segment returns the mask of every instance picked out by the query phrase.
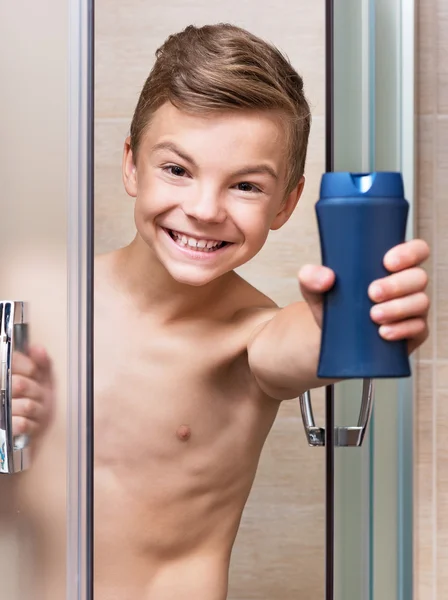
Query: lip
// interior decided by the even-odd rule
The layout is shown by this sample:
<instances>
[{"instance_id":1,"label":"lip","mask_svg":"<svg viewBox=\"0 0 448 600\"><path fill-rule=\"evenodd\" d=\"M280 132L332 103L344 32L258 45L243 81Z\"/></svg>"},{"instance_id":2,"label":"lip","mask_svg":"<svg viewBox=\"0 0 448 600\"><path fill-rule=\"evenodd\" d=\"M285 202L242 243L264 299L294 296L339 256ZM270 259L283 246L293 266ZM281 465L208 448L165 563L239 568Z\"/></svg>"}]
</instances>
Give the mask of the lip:
<instances>
[{"instance_id":1,"label":"lip","mask_svg":"<svg viewBox=\"0 0 448 600\"><path fill-rule=\"evenodd\" d=\"M234 244L228 243L224 246L212 252L198 251L193 249L189 246L182 246L176 243L169 234L168 229L161 227L161 231L162 230L169 243L171 248L175 249L179 252L188 257L197 260L208 261L212 261L218 257L229 248ZM200 238L205 239L212 241L220 241L213 238ZM180 233L184 233L177 230L171 230ZM183 234L188 237L187 233ZM190 237L195 237L198 239L195 235Z\"/></svg>"}]
</instances>

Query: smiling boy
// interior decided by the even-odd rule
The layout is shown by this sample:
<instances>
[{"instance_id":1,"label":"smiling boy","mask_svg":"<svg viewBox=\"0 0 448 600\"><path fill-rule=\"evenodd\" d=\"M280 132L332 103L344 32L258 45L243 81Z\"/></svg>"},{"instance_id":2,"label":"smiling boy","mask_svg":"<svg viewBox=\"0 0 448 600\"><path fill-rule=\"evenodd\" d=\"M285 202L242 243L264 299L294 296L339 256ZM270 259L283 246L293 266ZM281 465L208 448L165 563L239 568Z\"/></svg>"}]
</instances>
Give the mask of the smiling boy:
<instances>
[{"instance_id":1,"label":"smiling boy","mask_svg":"<svg viewBox=\"0 0 448 600\"><path fill-rule=\"evenodd\" d=\"M332 288L334 273L318 265L305 265L298 274L303 300L282 309L236 274L235 269L258 254L270 231L286 224L302 194L310 115L301 78L277 50L245 31L227 24L200 28L191 27L167 39L143 88L124 147L123 178L126 192L135 199L136 237L129 246L97 258L95 270L95 599L100 600L169 600L174 599L225 600L230 556L264 443L274 421L281 401L329 382L316 377L321 332L322 294ZM371 316L386 339L408 339L410 353L427 338L426 274L419 266L429 255L428 246L419 239L393 248L384 259L390 275L372 284L368 292L375 305Z\"/></svg>"}]
</instances>

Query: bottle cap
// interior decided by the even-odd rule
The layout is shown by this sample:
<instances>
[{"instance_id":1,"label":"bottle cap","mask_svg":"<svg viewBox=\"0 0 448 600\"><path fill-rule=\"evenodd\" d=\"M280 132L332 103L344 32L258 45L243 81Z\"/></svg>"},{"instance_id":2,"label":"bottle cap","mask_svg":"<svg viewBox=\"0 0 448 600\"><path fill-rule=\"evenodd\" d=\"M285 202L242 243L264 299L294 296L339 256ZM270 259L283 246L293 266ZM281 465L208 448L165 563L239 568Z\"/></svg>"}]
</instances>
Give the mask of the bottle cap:
<instances>
[{"instance_id":1,"label":"bottle cap","mask_svg":"<svg viewBox=\"0 0 448 600\"><path fill-rule=\"evenodd\" d=\"M322 176L320 192L320 198L337 197L369 196L374 197L404 197L404 189L402 175L398 172L383 172L361 173L339 172L328 172Z\"/></svg>"}]
</instances>

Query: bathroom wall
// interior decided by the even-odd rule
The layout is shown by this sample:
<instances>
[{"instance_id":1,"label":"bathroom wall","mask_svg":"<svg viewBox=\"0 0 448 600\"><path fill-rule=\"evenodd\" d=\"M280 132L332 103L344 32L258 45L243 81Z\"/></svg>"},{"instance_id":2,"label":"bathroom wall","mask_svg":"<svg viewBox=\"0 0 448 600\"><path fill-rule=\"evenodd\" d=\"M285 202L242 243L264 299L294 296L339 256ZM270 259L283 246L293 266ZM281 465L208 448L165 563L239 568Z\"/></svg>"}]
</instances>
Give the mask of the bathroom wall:
<instances>
[{"instance_id":1,"label":"bathroom wall","mask_svg":"<svg viewBox=\"0 0 448 600\"><path fill-rule=\"evenodd\" d=\"M324 17L325 3L306 0L278 0L274 3L231 0L224 4L197 0L177 0L144 2L140 0L97 0L96 5L95 222L96 253L101 253L125 244L133 238L133 202L122 189L120 167L122 146L140 89L153 63L154 51L168 35L191 23L200 24L228 21L245 27L280 47L303 76L307 94L312 106L313 122L306 176L306 190L292 219L281 231L272 234L266 247L255 260L240 271L247 279L284 306L299 297L296 275L298 268L306 262L320 260L314 209L321 174L324 169ZM324 454L322 449L311 449L306 445L297 400L284 404L265 447L254 487L244 514L232 562L229 600L295 600L299 597L311 600L322 600L324 592ZM315 392L313 396L318 421L323 422L323 392Z\"/></svg>"},{"instance_id":2,"label":"bathroom wall","mask_svg":"<svg viewBox=\"0 0 448 600\"><path fill-rule=\"evenodd\" d=\"M446 0L418 0L416 20L418 29L416 54L417 66L417 186L417 233L429 242L432 248L432 255L426 266L430 279L429 288L432 300L430 320L431 336L419 353L418 364L415 430L416 436L415 459L415 595L415 600L441 600L448 597L448 233L448 5Z\"/></svg>"}]
</instances>

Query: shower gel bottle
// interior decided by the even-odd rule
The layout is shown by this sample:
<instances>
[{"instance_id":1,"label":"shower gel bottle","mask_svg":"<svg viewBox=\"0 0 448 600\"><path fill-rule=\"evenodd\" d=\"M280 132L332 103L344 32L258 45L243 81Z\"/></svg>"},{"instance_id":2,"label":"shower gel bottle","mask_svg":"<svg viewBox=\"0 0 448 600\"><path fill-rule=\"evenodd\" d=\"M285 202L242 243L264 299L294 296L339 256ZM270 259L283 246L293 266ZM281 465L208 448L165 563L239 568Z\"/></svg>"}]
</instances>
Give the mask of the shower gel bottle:
<instances>
[{"instance_id":1,"label":"shower gel bottle","mask_svg":"<svg viewBox=\"0 0 448 600\"><path fill-rule=\"evenodd\" d=\"M324 295L324 305L321 346L317 376L324 378L385 378L410 376L410 370L406 340L387 341L379 336L379 326L370 318L370 310L373 304L368 295L368 287L373 281L389 274L383 264L384 255L393 247L404 242L409 205L404 196L403 181L400 173L389 172L363 173L332 172L322 175L320 198L316 205L322 256L322 264L332 269L336 276L334 287Z\"/></svg>"}]
</instances>

